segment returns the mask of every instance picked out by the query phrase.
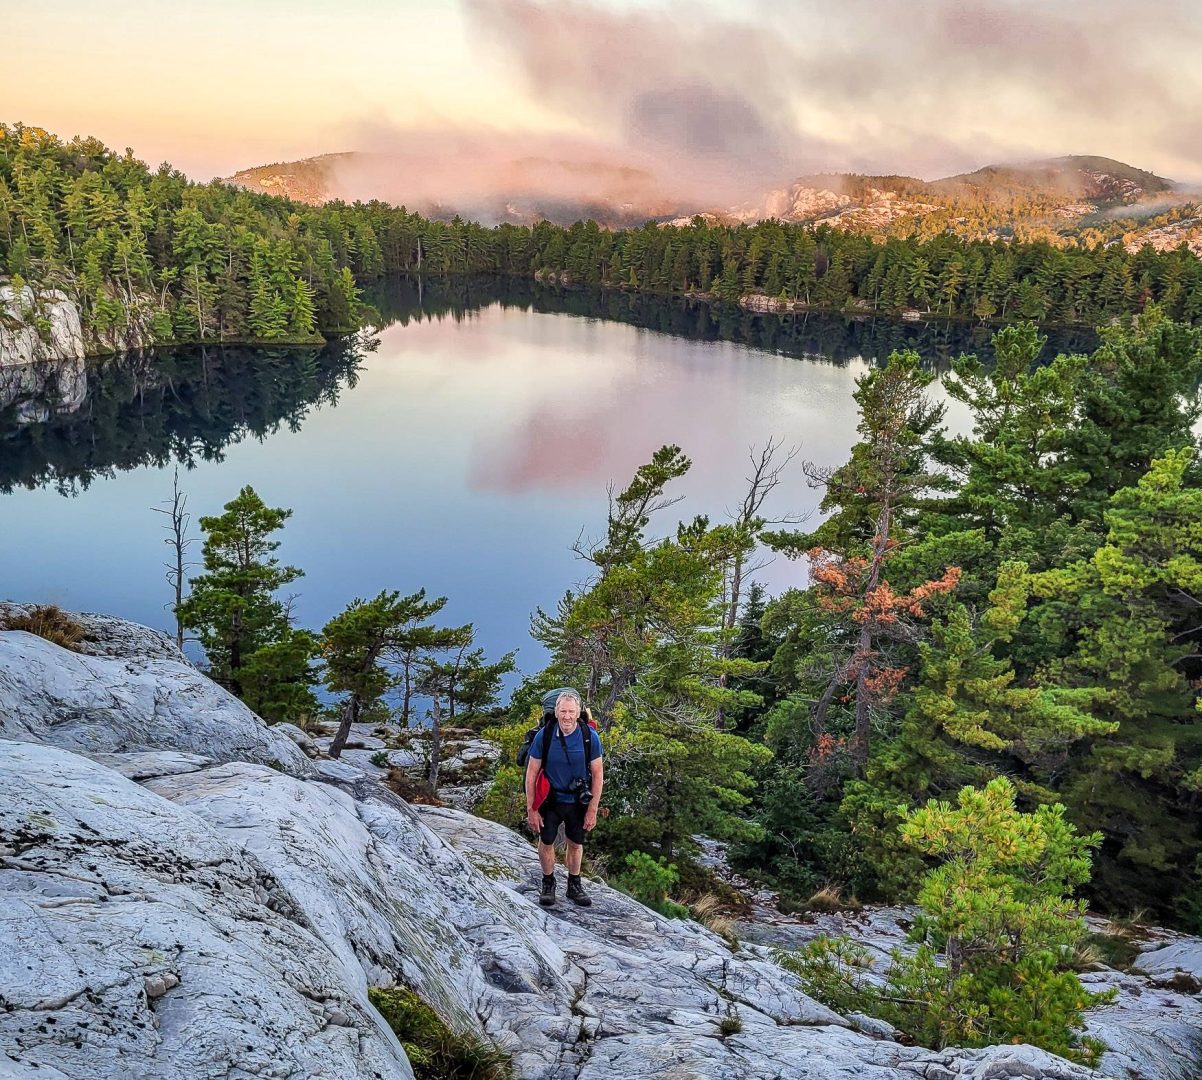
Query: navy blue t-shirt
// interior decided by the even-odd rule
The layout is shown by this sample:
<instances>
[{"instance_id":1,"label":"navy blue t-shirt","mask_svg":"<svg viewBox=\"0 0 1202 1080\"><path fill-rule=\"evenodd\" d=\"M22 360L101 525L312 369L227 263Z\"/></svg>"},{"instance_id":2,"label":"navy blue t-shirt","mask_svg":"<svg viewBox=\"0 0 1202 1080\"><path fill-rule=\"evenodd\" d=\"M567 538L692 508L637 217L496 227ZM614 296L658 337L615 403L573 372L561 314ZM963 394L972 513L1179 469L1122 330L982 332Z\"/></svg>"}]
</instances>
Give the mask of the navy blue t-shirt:
<instances>
[{"instance_id":1,"label":"navy blue t-shirt","mask_svg":"<svg viewBox=\"0 0 1202 1080\"><path fill-rule=\"evenodd\" d=\"M547 752L547 761L541 764L550 783L557 802L575 803L575 796L569 790L572 779L577 776L592 781L587 775L584 741L580 732L587 732L592 741L592 756L594 760L602 758L602 749L597 732L586 724L578 723L576 731L562 738L557 721L551 724L550 746ZM541 761L544 732L539 732L530 748L530 758ZM566 759L564 753L565 743L567 751Z\"/></svg>"}]
</instances>

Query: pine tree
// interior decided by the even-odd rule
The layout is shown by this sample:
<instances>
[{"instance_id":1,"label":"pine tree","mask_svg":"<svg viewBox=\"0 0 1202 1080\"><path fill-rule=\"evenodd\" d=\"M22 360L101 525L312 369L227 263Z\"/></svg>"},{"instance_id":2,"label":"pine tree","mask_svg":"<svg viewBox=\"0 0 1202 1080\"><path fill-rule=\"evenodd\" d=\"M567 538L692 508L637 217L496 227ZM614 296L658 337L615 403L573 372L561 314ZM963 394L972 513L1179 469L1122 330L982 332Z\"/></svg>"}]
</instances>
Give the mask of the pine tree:
<instances>
[{"instance_id":1,"label":"pine tree","mask_svg":"<svg viewBox=\"0 0 1202 1080\"><path fill-rule=\"evenodd\" d=\"M210 676L238 696L264 709L265 720L292 719L317 707L309 688L315 680L309 666L315 646L311 636L292 627L288 607L275 593L303 575L298 568L280 565L273 553L281 543L271 538L291 516L290 510L267 507L249 485L216 516L200 517L199 524L204 535L203 554L204 573L190 580L191 592L179 607L178 616L183 626L196 632L208 659Z\"/></svg>"},{"instance_id":2,"label":"pine tree","mask_svg":"<svg viewBox=\"0 0 1202 1080\"><path fill-rule=\"evenodd\" d=\"M1202 656L1202 488L1189 473L1195 458L1194 448L1183 448L1158 459L1136 486L1116 492L1106 512L1107 539L1089 558L1037 576L1034 585L1044 602L1032 612L1050 658L1045 663L1049 676L1068 686L1097 686L1101 692L1094 710L1100 719L1118 724L1115 737L1097 740L1088 756L1073 761L1061 788L1076 819L1098 826L1105 836L1099 868L1099 893L1107 907L1121 909L1142 906L1201 925L1199 863L1202 840L1195 807L1202 787L1202 715L1198 711ZM1160 880L1175 880L1178 909L1175 913Z\"/></svg>"}]
</instances>

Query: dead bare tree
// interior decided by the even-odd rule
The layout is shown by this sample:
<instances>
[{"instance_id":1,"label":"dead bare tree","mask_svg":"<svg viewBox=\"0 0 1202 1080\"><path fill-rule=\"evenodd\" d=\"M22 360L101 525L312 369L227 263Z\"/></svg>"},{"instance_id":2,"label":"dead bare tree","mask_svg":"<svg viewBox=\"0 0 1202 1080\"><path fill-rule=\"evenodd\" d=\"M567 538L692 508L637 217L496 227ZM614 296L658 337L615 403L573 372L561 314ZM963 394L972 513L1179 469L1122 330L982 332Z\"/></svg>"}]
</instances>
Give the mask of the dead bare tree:
<instances>
[{"instance_id":1,"label":"dead bare tree","mask_svg":"<svg viewBox=\"0 0 1202 1080\"><path fill-rule=\"evenodd\" d=\"M428 775L428 781L431 789L436 795L438 790L441 749L441 695L440 690L436 688L432 692L431 731L429 768Z\"/></svg>"},{"instance_id":2,"label":"dead bare tree","mask_svg":"<svg viewBox=\"0 0 1202 1080\"><path fill-rule=\"evenodd\" d=\"M754 446L748 448L752 471L745 479L748 485L742 505L731 517L733 526L745 544L736 547L727 569L725 594L726 598L723 626L726 631L732 632L737 622L744 582L753 574L768 562L753 563L757 534L768 525L798 524L805 520L807 515L787 515L776 518L766 518L760 515L766 499L780 485L784 472L801 450L798 446L788 447L781 460L776 460L784 445L774 437L758 452Z\"/></svg>"},{"instance_id":3,"label":"dead bare tree","mask_svg":"<svg viewBox=\"0 0 1202 1080\"><path fill-rule=\"evenodd\" d=\"M732 542L724 570L722 632L717 650L720 659L727 660L732 656L735 645L734 635L737 624L745 584L757 571L767 566L771 559L756 560L760 533L769 525L799 524L807 515L787 515L771 519L761 516L765 501L780 484L786 470L801 450L797 445L784 450L782 443L772 436L761 450L752 445L749 450L751 473L745 477L747 487L743 502L737 511L729 512ZM725 689L730 679L727 672L719 674L719 685ZM724 714L720 709L715 720L721 726Z\"/></svg>"},{"instance_id":4,"label":"dead bare tree","mask_svg":"<svg viewBox=\"0 0 1202 1080\"><path fill-rule=\"evenodd\" d=\"M164 563L166 570L165 579L173 589L174 601L170 606L176 621L175 639L178 648L182 650L185 640L184 628L179 617L179 610L182 603L185 573L186 569L195 564L187 560L187 550L195 541L187 536L190 515L186 512L187 496L179 488L178 464L174 469L172 498L161 507L151 507L153 511L164 515L169 519L163 528L170 534L163 540L171 549L171 560Z\"/></svg>"}]
</instances>

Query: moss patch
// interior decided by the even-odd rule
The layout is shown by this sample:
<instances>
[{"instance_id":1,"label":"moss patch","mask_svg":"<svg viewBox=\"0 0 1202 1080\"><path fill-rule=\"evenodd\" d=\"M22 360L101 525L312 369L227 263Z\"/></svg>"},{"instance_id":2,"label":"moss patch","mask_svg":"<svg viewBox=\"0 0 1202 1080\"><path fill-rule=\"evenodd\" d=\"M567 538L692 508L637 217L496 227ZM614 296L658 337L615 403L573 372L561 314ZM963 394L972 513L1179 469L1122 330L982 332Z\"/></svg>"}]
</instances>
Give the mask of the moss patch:
<instances>
[{"instance_id":1,"label":"moss patch","mask_svg":"<svg viewBox=\"0 0 1202 1080\"><path fill-rule=\"evenodd\" d=\"M474 1033L457 1031L448 1026L434 1010L413 992L402 986L390 989L369 989L369 999L397 1036L405 1050L417 1080L510 1080L512 1070L508 1055Z\"/></svg>"}]
</instances>

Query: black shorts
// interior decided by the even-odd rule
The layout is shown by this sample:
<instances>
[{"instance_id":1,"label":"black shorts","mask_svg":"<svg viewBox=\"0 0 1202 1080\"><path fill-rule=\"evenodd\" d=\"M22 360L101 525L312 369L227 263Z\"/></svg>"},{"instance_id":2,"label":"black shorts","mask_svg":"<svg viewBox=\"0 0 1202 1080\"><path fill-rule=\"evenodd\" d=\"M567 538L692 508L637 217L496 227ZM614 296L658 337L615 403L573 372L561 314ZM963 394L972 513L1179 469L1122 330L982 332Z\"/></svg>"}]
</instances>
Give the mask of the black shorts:
<instances>
[{"instance_id":1,"label":"black shorts","mask_svg":"<svg viewBox=\"0 0 1202 1080\"><path fill-rule=\"evenodd\" d=\"M554 845L560 823L564 825L566 838L571 842L583 845L585 837L584 818L586 807L579 803L560 803L553 796L549 796L540 807L543 823L540 832L540 839L544 844Z\"/></svg>"}]
</instances>

